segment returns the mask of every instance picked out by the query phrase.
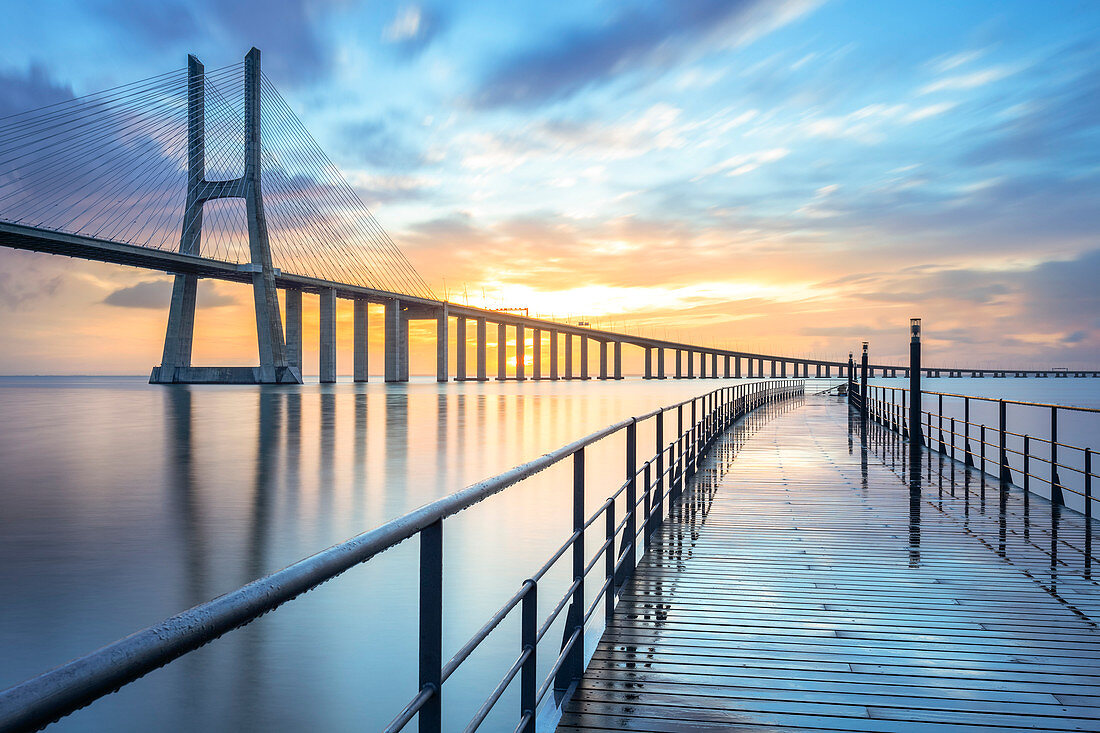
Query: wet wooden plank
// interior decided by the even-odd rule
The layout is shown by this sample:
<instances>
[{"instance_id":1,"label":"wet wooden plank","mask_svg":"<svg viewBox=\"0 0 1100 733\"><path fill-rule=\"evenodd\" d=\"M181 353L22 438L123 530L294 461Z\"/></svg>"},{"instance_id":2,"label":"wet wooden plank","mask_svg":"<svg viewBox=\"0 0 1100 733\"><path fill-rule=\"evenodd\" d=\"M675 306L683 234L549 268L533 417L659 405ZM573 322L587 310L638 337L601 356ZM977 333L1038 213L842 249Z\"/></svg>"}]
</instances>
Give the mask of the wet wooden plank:
<instances>
[{"instance_id":1,"label":"wet wooden plank","mask_svg":"<svg viewBox=\"0 0 1100 733\"><path fill-rule=\"evenodd\" d=\"M1083 549L1087 528L1082 517L1010 486L1004 493L996 483L936 454L925 453L914 469L899 438L873 425L863 431L844 406L826 398L809 398L752 418L719 441L684 501L659 531L629 584L559 725L561 731L853 731L1100 730L1100 590Z\"/></svg>"}]
</instances>

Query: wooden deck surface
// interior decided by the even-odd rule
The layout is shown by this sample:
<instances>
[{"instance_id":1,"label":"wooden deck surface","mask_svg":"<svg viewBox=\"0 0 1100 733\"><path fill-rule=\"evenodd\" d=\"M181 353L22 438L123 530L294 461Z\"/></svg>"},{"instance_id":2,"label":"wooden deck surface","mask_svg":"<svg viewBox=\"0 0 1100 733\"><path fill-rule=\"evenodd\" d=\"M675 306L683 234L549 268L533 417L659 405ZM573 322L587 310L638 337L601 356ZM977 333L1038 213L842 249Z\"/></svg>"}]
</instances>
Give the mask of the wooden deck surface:
<instances>
[{"instance_id":1,"label":"wooden deck surface","mask_svg":"<svg viewBox=\"0 0 1100 733\"><path fill-rule=\"evenodd\" d=\"M1100 591L1086 559L1084 517L1012 488L1003 493L995 482L935 454L923 456L919 471L910 471L902 442L873 424L864 435L837 398L806 397L753 417L721 439L683 503L653 538L652 549L637 568L573 698L567 704L558 730L701 731L767 730L896 731L1059 730L1100 731Z\"/></svg>"}]
</instances>

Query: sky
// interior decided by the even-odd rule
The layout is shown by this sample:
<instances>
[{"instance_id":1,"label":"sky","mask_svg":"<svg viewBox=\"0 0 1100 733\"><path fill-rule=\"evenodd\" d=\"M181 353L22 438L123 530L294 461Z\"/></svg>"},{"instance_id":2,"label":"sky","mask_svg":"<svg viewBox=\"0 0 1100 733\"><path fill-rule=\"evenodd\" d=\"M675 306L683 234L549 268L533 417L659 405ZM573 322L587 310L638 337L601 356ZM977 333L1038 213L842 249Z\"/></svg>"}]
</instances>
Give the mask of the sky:
<instances>
[{"instance_id":1,"label":"sky","mask_svg":"<svg viewBox=\"0 0 1100 733\"><path fill-rule=\"evenodd\" d=\"M926 364L1096 368L1100 347L1100 2L878 2L846 0L707 0L584 2L357 2L353 0L128 1L64 0L36 4L5 1L8 30L0 60L0 116L183 67L193 52L211 69L239 62L251 45L261 48L265 73L436 294L473 305L528 307L531 312L707 346L839 359L868 339L874 359L905 361L910 316L924 318ZM170 289L169 278L148 271L0 249L0 373L144 373L159 360ZM243 286L201 282L195 363L247 364L256 358L250 293ZM307 372L315 371L316 298L306 298ZM350 304L340 303L341 372L350 370ZM416 329L413 370L431 371L431 337ZM371 358L380 358L380 329L374 328Z\"/></svg>"}]
</instances>

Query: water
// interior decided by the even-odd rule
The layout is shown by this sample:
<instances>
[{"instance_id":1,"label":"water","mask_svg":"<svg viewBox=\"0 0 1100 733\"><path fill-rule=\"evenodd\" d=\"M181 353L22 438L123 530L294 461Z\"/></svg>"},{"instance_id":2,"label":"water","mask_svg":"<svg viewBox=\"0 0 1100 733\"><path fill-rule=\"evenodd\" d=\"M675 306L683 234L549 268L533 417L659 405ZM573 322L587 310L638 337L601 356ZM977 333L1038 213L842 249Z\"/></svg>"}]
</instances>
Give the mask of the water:
<instances>
[{"instance_id":1,"label":"water","mask_svg":"<svg viewBox=\"0 0 1100 733\"><path fill-rule=\"evenodd\" d=\"M725 380L586 382L350 384L296 387L151 387L138 378L1 378L0 393L0 685L4 688L468 485L621 419L731 383ZM417 542L410 541L59 723L61 731L374 730L385 724L416 691ZM445 656L452 654L569 534L571 469L567 463L539 475L446 522ZM445 711L452 730L469 718L518 651L518 627L510 619L446 686ZM1100 380L955 380L927 388L999 390L1016 399L1100 405ZM594 510L622 479L622 436L600 445L588 454L588 511ZM540 617L548 613L566 581L558 571L540 589ZM485 730L511 730L517 703L509 696ZM652 446L652 428L639 429L639 445Z\"/></svg>"}]
</instances>

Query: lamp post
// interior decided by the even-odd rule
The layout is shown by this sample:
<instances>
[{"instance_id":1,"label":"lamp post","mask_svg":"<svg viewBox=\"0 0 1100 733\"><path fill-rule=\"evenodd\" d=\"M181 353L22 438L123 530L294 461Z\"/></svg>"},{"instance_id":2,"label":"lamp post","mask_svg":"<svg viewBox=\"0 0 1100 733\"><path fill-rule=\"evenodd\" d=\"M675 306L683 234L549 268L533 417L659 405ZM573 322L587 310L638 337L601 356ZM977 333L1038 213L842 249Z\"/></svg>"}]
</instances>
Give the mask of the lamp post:
<instances>
[{"instance_id":1,"label":"lamp post","mask_svg":"<svg viewBox=\"0 0 1100 733\"><path fill-rule=\"evenodd\" d=\"M921 329L921 318L910 318L911 341L910 350L910 398L909 433L912 444L915 450L922 445L921 424L921 343L920 339Z\"/></svg>"},{"instance_id":2,"label":"lamp post","mask_svg":"<svg viewBox=\"0 0 1100 733\"><path fill-rule=\"evenodd\" d=\"M862 345L861 374L860 377L860 407L861 413L865 419L867 415L868 385L868 342L863 340Z\"/></svg>"}]
</instances>

